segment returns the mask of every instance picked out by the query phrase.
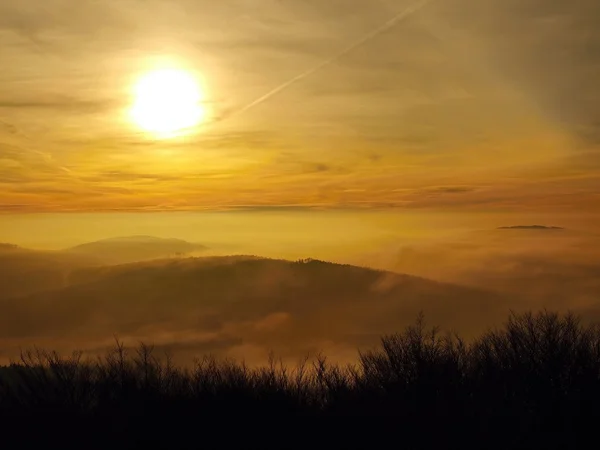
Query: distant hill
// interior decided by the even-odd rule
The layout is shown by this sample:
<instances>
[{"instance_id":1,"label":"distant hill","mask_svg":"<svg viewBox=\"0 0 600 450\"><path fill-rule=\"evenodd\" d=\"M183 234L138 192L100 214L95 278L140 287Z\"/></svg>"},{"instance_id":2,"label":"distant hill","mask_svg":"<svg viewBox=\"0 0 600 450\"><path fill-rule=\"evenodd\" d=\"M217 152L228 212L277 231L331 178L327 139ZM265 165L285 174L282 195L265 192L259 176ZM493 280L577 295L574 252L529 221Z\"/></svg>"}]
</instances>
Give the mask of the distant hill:
<instances>
[{"instance_id":1,"label":"distant hill","mask_svg":"<svg viewBox=\"0 0 600 450\"><path fill-rule=\"evenodd\" d=\"M564 230L564 228L560 227L553 226L535 225L518 225L514 226L508 226L498 227L498 229L509 230Z\"/></svg>"},{"instance_id":2,"label":"distant hill","mask_svg":"<svg viewBox=\"0 0 600 450\"><path fill-rule=\"evenodd\" d=\"M23 249L17 245L8 243L0 243L0 253L9 252L19 251Z\"/></svg>"},{"instance_id":3,"label":"distant hill","mask_svg":"<svg viewBox=\"0 0 600 450\"><path fill-rule=\"evenodd\" d=\"M156 343L159 347L195 353L212 352L250 359L271 349L284 356L299 356L311 352L331 350L338 355L342 348L354 357L356 348L377 344L380 334L394 331L412 322L421 310L430 322L457 329L466 335L477 332L505 317L509 308L518 309L519 302L488 291L446 284L411 276L313 260L295 262L246 256L173 259L109 267L88 268L72 272L71 277L72 286L0 302L0 347L4 340L57 347L53 340L60 336L70 345L78 347L97 347L110 344L112 333L134 342L143 340Z\"/></svg>"},{"instance_id":4,"label":"distant hill","mask_svg":"<svg viewBox=\"0 0 600 450\"><path fill-rule=\"evenodd\" d=\"M206 246L192 243L178 239L168 239L149 236L130 236L126 237L116 237L83 244L67 249L67 252L87 255L101 259L104 263L111 264L120 264L167 257L188 255L194 252L198 252L207 250Z\"/></svg>"},{"instance_id":5,"label":"distant hill","mask_svg":"<svg viewBox=\"0 0 600 450\"><path fill-rule=\"evenodd\" d=\"M0 244L0 298L12 297L31 294L37 292L64 287L69 284L68 277L73 270L97 265L98 261L85 255L72 254L56 251L42 251L23 248L13 244ZM0 309L0 314L4 313Z\"/></svg>"}]
</instances>

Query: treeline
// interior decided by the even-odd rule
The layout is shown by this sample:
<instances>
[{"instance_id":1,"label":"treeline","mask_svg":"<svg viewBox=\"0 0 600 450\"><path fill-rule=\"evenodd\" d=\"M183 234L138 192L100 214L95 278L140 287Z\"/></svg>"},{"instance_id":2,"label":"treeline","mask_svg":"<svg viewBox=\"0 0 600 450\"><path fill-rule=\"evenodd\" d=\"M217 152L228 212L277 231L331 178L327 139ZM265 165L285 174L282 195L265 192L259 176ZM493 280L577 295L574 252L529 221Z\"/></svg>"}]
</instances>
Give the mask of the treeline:
<instances>
[{"instance_id":1,"label":"treeline","mask_svg":"<svg viewBox=\"0 0 600 450\"><path fill-rule=\"evenodd\" d=\"M130 353L121 343L99 360L84 360L80 353L65 359L52 352L37 351L24 353L20 361L0 370L0 425L4 430L1 440L8 445L26 447L36 444L45 448L232 448L236 446L261 449L314 448L432 448L553 449L588 448L595 445L597 424L600 418L600 326L585 324L577 316L546 312L511 315L504 326L468 343L455 336L427 327L422 317L401 333L382 337L380 348L360 354L355 366L330 365L324 356L289 369L274 359L268 366L250 369L241 363L204 358L192 369L175 368L168 357L156 356L150 347L143 345Z\"/></svg>"}]
</instances>

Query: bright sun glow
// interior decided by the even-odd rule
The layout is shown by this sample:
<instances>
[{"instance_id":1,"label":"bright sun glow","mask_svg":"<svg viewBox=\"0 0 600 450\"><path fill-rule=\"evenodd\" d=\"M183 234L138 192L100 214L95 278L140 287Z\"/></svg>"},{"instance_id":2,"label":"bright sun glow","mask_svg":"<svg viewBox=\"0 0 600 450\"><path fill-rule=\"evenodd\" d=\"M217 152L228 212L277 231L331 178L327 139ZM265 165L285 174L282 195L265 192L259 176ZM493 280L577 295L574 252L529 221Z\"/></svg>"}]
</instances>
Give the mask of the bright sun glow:
<instances>
[{"instance_id":1,"label":"bright sun glow","mask_svg":"<svg viewBox=\"0 0 600 450\"><path fill-rule=\"evenodd\" d=\"M142 129L159 137L167 138L179 135L201 123L205 117L206 112L202 103L204 99L200 88L196 80L190 73L176 69L161 69L149 73L143 76L135 87L135 100L130 112L132 120Z\"/></svg>"}]
</instances>

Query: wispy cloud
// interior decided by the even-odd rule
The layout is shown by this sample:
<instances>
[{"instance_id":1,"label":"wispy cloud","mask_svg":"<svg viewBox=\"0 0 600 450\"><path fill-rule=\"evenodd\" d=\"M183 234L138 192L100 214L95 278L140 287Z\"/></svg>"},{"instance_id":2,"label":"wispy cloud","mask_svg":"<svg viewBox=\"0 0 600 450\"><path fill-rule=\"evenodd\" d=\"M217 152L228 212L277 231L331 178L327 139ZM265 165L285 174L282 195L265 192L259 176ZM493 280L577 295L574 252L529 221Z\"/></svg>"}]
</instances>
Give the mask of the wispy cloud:
<instances>
[{"instance_id":1,"label":"wispy cloud","mask_svg":"<svg viewBox=\"0 0 600 450\"><path fill-rule=\"evenodd\" d=\"M21 183L21 189L3 189L1 202L47 210L50 204L65 209L230 208L234 205L332 207L467 208L478 205L510 209L596 207L594 182L600 174L600 102L595 87L600 76L600 8L596 0L463 0L420 3L407 0L279 0L249 1L135 0L24 0L0 4L0 161L0 183ZM156 141L137 130L126 116L132 81L158 58L170 58L203 75L211 118L196 134L177 141Z\"/></svg>"}]
</instances>

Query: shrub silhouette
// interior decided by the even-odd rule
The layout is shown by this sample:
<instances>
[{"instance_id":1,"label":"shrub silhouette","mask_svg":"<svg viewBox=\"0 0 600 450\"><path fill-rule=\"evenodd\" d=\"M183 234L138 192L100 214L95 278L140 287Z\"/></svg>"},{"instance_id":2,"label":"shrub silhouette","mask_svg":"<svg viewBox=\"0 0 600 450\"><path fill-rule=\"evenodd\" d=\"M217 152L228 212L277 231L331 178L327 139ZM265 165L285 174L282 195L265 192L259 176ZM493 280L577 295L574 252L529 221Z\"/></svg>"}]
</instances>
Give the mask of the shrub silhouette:
<instances>
[{"instance_id":1,"label":"shrub silhouette","mask_svg":"<svg viewBox=\"0 0 600 450\"><path fill-rule=\"evenodd\" d=\"M0 416L7 430L6 442L34 443L52 448L85 442L86 448L209 448L243 444L250 448L370 448L391 442L401 448L431 448L443 445L452 448L582 448L593 433L600 413L600 328L596 325L584 325L578 317L545 311L535 314L511 314L505 325L467 344L457 336L427 326L422 316L402 333L383 336L379 348L359 354L357 364L344 367L330 364L323 355L289 369L273 357L266 367L250 368L240 363L208 357L197 360L194 369L175 368L169 356L157 357L152 347L143 344L133 353L118 342L113 350L98 360L84 360L80 352L66 358L38 349L23 353L20 361L0 370ZM25 424L36 433L21 434L17 430ZM57 436L56 429L69 429Z\"/></svg>"}]
</instances>

